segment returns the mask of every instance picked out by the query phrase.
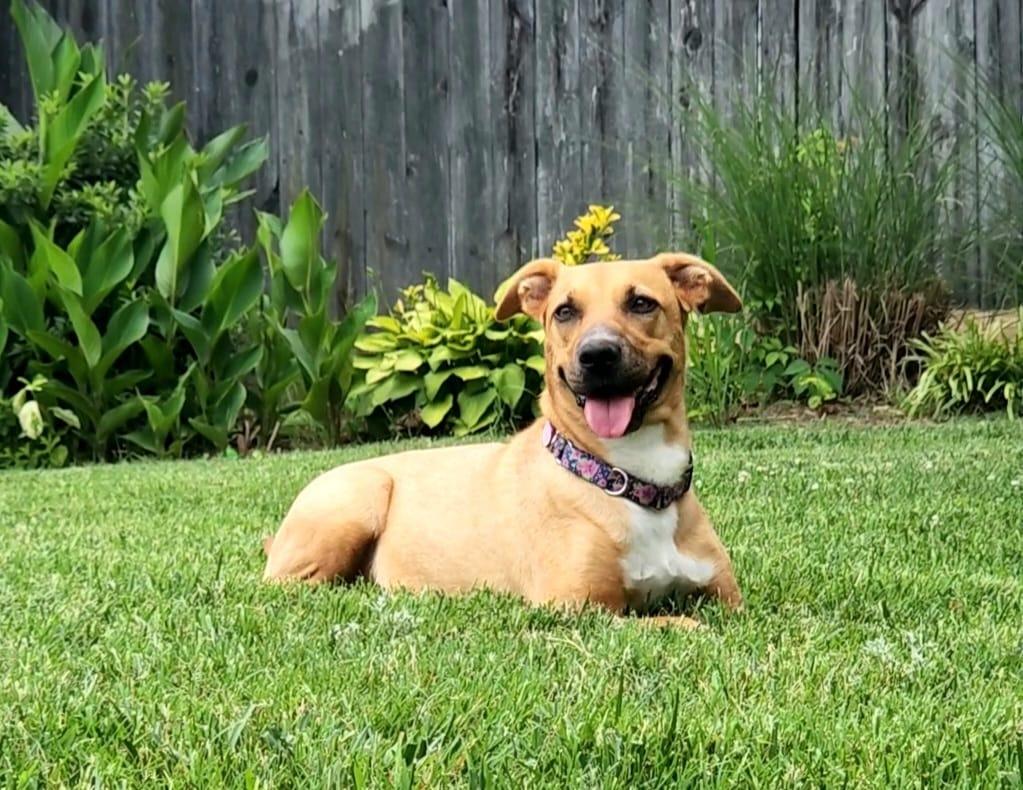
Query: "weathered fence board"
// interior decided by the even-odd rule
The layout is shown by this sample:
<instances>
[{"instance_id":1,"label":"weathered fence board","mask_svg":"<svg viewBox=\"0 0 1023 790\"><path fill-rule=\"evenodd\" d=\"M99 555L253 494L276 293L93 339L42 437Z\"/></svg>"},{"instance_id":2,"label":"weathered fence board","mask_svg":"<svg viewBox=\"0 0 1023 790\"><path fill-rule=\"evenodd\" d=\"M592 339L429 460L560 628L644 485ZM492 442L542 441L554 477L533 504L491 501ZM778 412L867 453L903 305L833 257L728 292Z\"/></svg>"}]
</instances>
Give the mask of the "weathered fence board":
<instances>
[{"instance_id":1,"label":"weathered fence board","mask_svg":"<svg viewBox=\"0 0 1023 790\"><path fill-rule=\"evenodd\" d=\"M235 216L243 235L254 231L251 207L282 212L304 186L314 190L329 215L325 244L340 266L339 299L348 302L375 286L388 298L426 271L458 277L485 294L528 257L544 253L588 202L613 202L628 217L615 241L625 255L643 254L687 236L693 223L682 186L687 179L713 177L712 163L701 160L686 109L701 96L727 117L765 90L774 92L782 112L810 120L809 101L844 129L855 101L886 111L893 140L911 121L932 124L946 150L955 150L960 165L950 195L963 228L983 217L984 191L1001 183L992 153L973 134L984 122L974 101L955 102L956 93L970 98L970 64L991 79L998 93L1023 108L1020 0L223 0L45 0L44 5L82 38L104 38L110 64L144 79L168 80L175 98L189 100L190 127L200 143L234 123L246 122L252 135L270 135L272 158L254 182L255 198ZM0 99L24 119L32 112L31 90L6 0L0 0ZM993 298L983 287L991 278L989 255L984 251L966 261L946 262L946 274L975 302Z\"/></svg>"}]
</instances>

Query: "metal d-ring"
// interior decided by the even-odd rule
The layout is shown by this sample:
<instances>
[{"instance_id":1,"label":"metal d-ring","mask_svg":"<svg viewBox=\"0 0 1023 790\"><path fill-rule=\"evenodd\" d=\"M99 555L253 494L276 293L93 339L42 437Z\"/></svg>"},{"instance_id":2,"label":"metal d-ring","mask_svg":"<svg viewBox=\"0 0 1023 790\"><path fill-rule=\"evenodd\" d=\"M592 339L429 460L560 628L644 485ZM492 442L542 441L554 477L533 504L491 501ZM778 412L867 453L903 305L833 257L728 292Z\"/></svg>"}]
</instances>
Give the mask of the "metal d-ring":
<instances>
[{"instance_id":1,"label":"metal d-ring","mask_svg":"<svg viewBox=\"0 0 1023 790\"><path fill-rule=\"evenodd\" d=\"M617 474L620 475L622 480L621 487L618 489L605 488L604 490L607 495L617 497L623 495L627 489L629 484L629 476L627 472L617 467L612 467L611 471L611 475Z\"/></svg>"}]
</instances>

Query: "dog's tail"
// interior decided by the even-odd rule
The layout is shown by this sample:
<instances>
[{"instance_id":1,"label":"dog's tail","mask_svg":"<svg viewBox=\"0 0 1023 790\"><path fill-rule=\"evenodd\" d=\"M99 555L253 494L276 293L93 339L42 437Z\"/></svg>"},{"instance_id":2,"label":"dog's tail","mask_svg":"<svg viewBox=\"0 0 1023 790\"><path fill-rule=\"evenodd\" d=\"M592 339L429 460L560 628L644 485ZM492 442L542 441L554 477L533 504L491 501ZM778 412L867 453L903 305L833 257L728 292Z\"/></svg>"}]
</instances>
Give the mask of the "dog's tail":
<instances>
[{"instance_id":1,"label":"dog's tail","mask_svg":"<svg viewBox=\"0 0 1023 790\"><path fill-rule=\"evenodd\" d=\"M269 558L270 551L273 544L274 539L274 535L268 535L263 538L262 543L263 550L265 555Z\"/></svg>"}]
</instances>

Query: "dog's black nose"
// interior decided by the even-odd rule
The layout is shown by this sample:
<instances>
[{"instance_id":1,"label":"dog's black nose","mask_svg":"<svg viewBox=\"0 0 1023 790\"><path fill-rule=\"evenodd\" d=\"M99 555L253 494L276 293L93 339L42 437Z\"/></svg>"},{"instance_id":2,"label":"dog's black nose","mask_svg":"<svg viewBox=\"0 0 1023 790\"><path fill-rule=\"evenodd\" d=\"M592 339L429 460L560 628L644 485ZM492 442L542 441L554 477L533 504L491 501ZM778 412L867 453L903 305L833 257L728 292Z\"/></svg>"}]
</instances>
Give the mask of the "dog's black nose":
<instances>
[{"instance_id":1,"label":"dog's black nose","mask_svg":"<svg viewBox=\"0 0 1023 790\"><path fill-rule=\"evenodd\" d=\"M584 341L578 350L578 361L583 370L589 374L606 374L617 369L622 359L622 350L620 344L612 338L604 337L598 337Z\"/></svg>"}]
</instances>

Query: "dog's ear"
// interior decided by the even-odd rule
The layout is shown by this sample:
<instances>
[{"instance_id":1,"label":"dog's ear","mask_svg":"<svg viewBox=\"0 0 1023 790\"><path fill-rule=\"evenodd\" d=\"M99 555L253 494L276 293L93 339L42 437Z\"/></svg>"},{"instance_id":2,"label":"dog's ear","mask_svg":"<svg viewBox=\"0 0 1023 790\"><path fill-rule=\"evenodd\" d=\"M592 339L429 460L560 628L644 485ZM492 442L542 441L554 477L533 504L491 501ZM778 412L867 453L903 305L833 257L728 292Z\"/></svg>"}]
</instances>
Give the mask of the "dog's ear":
<instances>
[{"instance_id":1,"label":"dog's ear","mask_svg":"<svg viewBox=\"0 0 1023 790\"><path fill-rule=\"evenodd\" d=\"M495 315L498 320L504 320L519 312L525 313L538 320L542 320L547 301L562 264L554 259L537 259L526 264L507 280L499 290L496 296L497 305Z\"/></svg>"},{"instance_id":2,"label":"dog's ear","mask_svg":"<svg viewBox=\"0 0 1023 790\"><path fill-rule=\"evenodd\" d=\"M743 308L740 297L719 271L712 265L696 256L685 253L665 253L654 257L652 261L663 268L674 286L681 306L688 312L738 312Z\"/></svg>"}]
</instances>

